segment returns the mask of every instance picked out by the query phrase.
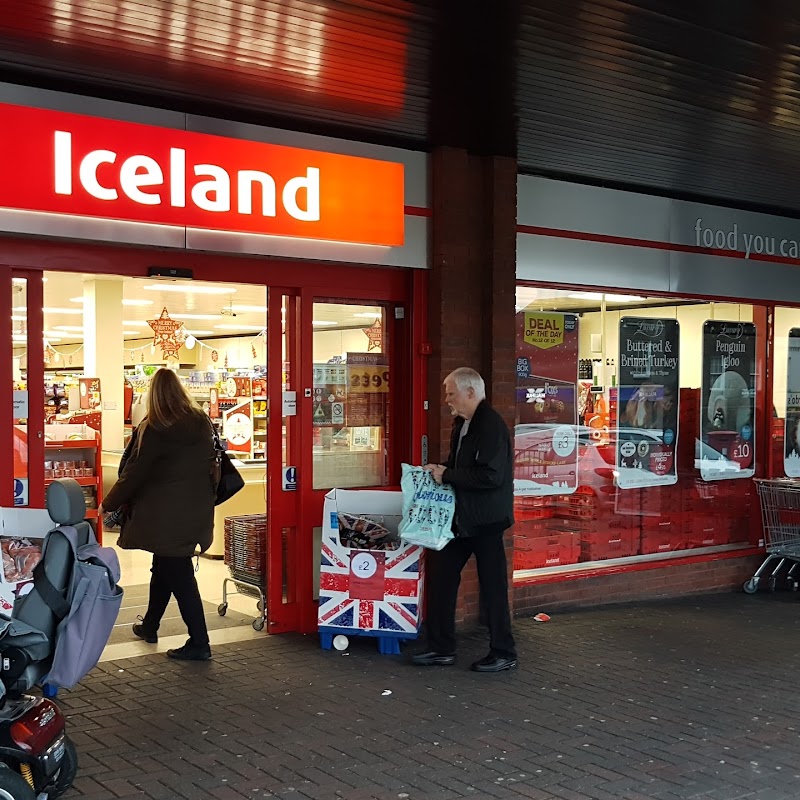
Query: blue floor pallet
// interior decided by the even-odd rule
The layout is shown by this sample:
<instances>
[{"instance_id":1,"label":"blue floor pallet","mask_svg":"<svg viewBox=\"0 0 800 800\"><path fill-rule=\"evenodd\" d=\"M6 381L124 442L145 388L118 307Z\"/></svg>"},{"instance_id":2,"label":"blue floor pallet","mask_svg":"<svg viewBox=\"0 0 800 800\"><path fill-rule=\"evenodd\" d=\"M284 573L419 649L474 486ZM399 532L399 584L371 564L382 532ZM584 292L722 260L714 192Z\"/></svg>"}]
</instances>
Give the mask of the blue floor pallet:
<instances>
[{"instance_id":1,"label":"blue floor pallet","mask_svg":"<svg viewBox=\"0 0 800 800\"><path fill-rule=\"evenodd\" d=\"M322 649L329 650L333 647L333 638L337 635L343 635L347 637L361 636L377 638L379 654L398 655L402 652L400 645L403 640L415 640L418 636L417 632L412 633L376 630L362 630L343 627L319 626L320 642Z\"/></svg>"}]
</instances>

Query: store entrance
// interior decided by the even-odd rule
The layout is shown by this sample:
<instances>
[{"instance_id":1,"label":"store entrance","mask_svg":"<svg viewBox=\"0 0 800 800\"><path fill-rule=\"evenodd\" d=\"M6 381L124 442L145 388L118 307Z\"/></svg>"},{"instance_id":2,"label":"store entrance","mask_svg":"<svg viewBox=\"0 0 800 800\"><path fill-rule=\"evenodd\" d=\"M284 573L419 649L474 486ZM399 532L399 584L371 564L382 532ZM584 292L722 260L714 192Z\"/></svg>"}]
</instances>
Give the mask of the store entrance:
<instances>
[{"instance_id":1,"label":"store entrance","mask_svg":"<svg viewBox=\"0 0 800 800\"><path fill-rule=\"evenodd\" d=\"M215 510L214 540L197 573L212 640L229 641L233 630L308 631L315 627L320 525L324 496L329 489L396 486L399 465L410 449L410 409L395 398L395 376L407 376L409 345L402 323L405 292L370 291L369 283L338 298L311 286L283 286L202 280L167 281L137 276L14 269L0 284L0 306L11 309L11 348L2 347L0 376L15 398L13 417L0 417L0 425L12 431L13 467L0 474L0 506L43 508L46 483L60 476L76 477L84 489L90 516L105 544L116 546L119 530L105 527L97 509L118 474L120 459L133 429L145 415L149 380L157 368L173 368L196 402L206 411L245 480L245 489ZM146 607L151 556L139 551L119 550L127 601L113 643L130 641L130 626ZM186 635L176 607L168 612L166 636ZM25 583L25 574L5 575L5 583Z\"/></svg>"}]
</instances>

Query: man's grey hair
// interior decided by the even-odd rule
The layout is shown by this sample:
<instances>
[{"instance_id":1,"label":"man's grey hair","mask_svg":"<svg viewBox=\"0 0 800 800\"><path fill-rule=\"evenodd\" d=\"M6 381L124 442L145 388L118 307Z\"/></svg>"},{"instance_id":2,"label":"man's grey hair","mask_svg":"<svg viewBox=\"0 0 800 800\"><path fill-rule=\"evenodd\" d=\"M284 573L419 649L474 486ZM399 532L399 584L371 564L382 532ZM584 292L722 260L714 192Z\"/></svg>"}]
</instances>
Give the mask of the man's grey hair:
<instances>
[{"instance_id":1,"label":"man's grey hair","mask_svg":"<svg viewBox=\"0 0 800 800\"><path fill-rule=\"evenodd\" d=\"M445 380L452 379L459 391L466 391L471 387L474 391L476 397L480 400L486 399L486 391L485 382L481 375L475 370L467 367L461 367L449 374Z\"/></svg>"}]
</instances>

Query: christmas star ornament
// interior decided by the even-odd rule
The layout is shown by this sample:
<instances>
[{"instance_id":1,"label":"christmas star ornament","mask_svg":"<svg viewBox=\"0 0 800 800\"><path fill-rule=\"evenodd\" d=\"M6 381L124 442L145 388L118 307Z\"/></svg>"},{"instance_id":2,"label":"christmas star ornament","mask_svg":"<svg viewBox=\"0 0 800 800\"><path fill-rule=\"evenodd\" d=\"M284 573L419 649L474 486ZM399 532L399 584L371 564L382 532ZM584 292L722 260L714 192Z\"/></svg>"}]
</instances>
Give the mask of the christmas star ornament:
<instances>
[{"instance_id":1,"label":"christmas star ornament","mask_svg":"<svg viewBox=\"0 0 800 800\"><path fill-rule=\"evenodd\" d=\"M159 318L147 321L154 332L153 346L160 346L163 358L178 358L178 353L184 338L180 332L184 324L170 318L167 308L164 307Z\"/></svg>"},{"instance_id":2,"label":"christmas star ornament","mask_svg":"<svg viewBox=\"0 0 800 800\"><path fill-rule=\"evenodd\" d=\"M374 323L371 327L362 330L369 340L368 353L374 349L381 350L382 348L382 336L383 338L382 325L380 319L376 319Z\"/></svg>"}]
</instances>

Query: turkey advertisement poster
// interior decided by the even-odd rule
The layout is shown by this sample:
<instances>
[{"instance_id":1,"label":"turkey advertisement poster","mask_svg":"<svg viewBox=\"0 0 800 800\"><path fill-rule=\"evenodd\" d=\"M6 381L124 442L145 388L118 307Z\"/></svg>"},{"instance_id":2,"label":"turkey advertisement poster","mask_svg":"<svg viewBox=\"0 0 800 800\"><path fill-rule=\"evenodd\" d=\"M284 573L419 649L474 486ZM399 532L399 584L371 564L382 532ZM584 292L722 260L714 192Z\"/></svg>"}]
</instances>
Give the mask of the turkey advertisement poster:
<instances>
[{"instance_id":1,"label":"turkey advertisement poster","mask_svg":"<svg viewBox=\"0 0 800 800\"><path fill-rule=\"evenodd\" d=\"M784 471L786 476L792 478L800 477L800 329L792 328L788 336L788 353L787 386L784 443Z\"/></svg>"},{"instance_id":2,"label":"turkey advertisement poster","mask_svg":"<svg viewBox=\"0 0 800 800\"><path fill-rule=\"evenodd\" d=\"M669 319L621 318L619 330L619 340L617 458L617 485L622 489L672 485L677 483L676 451L678 438L679 372L679 322Z\"/></svg>"},{"instance_id":3,"label":"turkey advertisement poster","mask_svg":"<svg viewBox=\"0 0 800 800\"><path fill-rule=\"evenodd\" d=\"M708 321L704 323L703 342L703 362L700 425L701 429L700 458L701 477L706 481L746 478L754 476L755 452L754 421L755 415L756 329L753 323Z\"/></svg>"},{"instance_id":4,"label":"turkey advertisement poster","mask_svg":"<svg viewBox=\"0 0 800 800\"><path fill-rule=\"evenodd\" d=\"M578 481L577 400L578 350L578 319L577 315L532 311L517 312L517 382L514 475L514 491L517 496L538 496L570 494L576 490Z\"/></svg>"}]
</instances>

